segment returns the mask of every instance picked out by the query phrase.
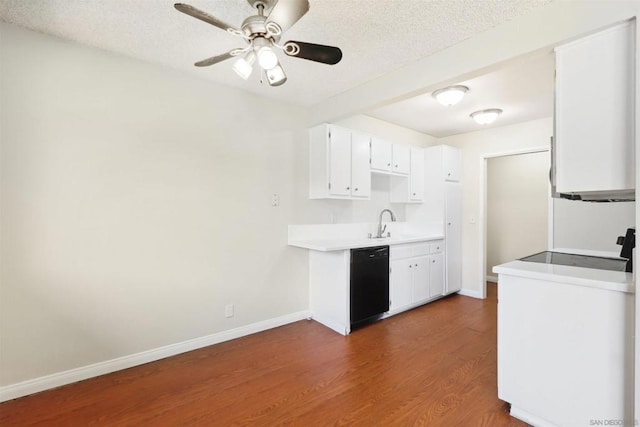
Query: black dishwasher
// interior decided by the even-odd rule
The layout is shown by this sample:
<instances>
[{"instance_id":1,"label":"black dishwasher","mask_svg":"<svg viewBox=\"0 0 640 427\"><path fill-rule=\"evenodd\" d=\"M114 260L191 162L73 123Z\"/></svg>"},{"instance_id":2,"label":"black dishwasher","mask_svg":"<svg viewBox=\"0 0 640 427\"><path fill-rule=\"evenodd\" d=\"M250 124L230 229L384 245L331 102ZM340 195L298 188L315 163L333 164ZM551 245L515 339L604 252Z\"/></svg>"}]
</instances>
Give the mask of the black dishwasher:
<instances>
[{"instance_id":1,"label":"black dishwasher","mask_svg":"<svg viewBox=\"0 0 640 427\"><path fill-rule=\"evenodd\" d=\"M381 314L389 310L389 246L381 246L351 250L350 287L350 320L352 328L359 326L377 318Z\"/></svg>"}]
</instances>

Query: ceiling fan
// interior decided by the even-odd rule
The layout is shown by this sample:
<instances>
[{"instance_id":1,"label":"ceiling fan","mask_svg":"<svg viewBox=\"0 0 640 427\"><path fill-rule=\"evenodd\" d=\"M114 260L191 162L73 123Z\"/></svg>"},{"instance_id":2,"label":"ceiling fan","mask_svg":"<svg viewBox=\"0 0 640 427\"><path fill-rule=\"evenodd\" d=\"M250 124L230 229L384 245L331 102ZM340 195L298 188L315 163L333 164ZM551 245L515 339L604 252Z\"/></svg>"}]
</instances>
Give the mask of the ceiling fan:
<instances>
[{"instance_id":1,"label":"ceiling fan","mask_svg":"<svg viewBox=\"0 0 640 427\"><path fill-rule=\"evenodd\" d=\"M297 41L288 41L283 44L279 44L281 35L295 24L309 9L309 0L248 0L249 4L257 10L257 14L246 18L239 29L232 26L211 15L188 4L176 3L175 8L179 11L217 27L229 33L244 39L248 46L234 49L230 51L195 63L199 67L210 66L231 58L238 56L233 68L245 81L252 72L254 63L257 59L258 64L265 74L267 82L272 86L281 86L287 78L275 52L274 48L282 50L286 55L332 65L336 64L342 59L342 51L337 47L316 44Z\"/></svg>"}]
</instances>

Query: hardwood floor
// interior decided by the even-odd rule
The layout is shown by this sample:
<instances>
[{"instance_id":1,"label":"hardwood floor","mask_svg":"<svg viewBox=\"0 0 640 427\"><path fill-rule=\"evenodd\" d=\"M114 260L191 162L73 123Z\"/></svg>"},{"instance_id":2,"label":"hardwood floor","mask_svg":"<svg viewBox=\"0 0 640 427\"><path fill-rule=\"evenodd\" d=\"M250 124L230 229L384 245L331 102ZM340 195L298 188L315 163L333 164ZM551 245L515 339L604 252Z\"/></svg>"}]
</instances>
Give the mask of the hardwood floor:
<instances>
[{"instance_id":1,"label":"hardwood floor","mask_svg":"<svg viewBox=\"0 0 640 427\"><path fill-rule=\"evenodd\" d=\"M490 284L486 301L456 295L362 328L345 338L313 321L303 321L148 364L0 404L0 426L45 425L81 426L88 425L257 425L262 426L285 425L303 426L338 425L387 426L397 425L460 426L526 426L508 415L508 406L497 398L496 335L496 286Z\"/></svg>"}]
</instances>

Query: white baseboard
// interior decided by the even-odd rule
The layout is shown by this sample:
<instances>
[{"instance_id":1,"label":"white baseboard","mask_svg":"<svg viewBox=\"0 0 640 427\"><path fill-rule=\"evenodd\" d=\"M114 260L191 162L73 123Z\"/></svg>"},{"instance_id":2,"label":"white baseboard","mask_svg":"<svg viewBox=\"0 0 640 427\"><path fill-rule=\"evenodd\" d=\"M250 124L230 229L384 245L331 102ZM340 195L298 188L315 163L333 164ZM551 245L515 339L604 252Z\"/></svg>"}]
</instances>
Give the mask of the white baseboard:
<instances>
[{"instance_id":1,"label":"white baseboard","mask_svg":"<svg viewBox=\"0 0 640 427\"><path fill-rule=\"evenodd\" d=\"M345 325L341 325L341 324L330 319L323 318L322 316L318 316L317 314L313 314L311 317L313 320L327 327L344 336L348 335Z\"/></svg>"},{"instance_id":2,"label":"white baseboard","mask_svg":"<svg viewBox=\"0 0 640 427\"><path fill-rule=\"evenodd\" d=\"M487 275L485 278L485 281L496 283L498 282L498 276L491 276Z\"/></svg>"},{"instance_id":3,"label":"white baseboard","mask_svg":"<svg viewBox=\"0 0 640 427\"><path fill-rule=\"evenodd\" d=\"M465 289L461 289L458 293L458 294L475 298L479 299L483 299L482 291L478 291Z\"/></svg>"},{"instance_id":4,"label":"white baseboard","mask_svg":"<svg viewBox=\"0 0 640 427\"><path fill-rule=\"evenodd\" d=\"M230 340L249 335L305 319L310 317L310 311L301 311L221 332L146 351L57 373L6 386L0 387L0 403L9 400L76 382L147 363Z\"/></svg>"}]
</instances>

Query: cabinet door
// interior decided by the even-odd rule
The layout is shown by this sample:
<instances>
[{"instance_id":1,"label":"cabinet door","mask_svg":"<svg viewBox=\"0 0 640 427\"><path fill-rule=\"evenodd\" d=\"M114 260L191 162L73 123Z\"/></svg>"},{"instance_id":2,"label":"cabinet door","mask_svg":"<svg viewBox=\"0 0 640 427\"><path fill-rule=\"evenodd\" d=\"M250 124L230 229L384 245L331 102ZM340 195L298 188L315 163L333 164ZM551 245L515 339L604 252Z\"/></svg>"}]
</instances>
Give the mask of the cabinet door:
<instances>
[{"instance_id":1,"label":"cabinet door","mask_svg":"<svg viewBox=\"0 0 640 427\"><path fill-rule=\"evenodd\" d=\"M445 290L447 294L459 291L461 288L461 281L462 221L462 208L461 204L462 190L461 184L452 182L445 182L445 241L446 283Z\"/></svg>"},{"instance_id":2,"label":"cabinet door","mask_svg":"<svg viewBox=\"0 0 640 427\"><path fill-rule=\"evenodd\" d=\"M447 146L443 146L443 165L444 179L447 181L460 182L461 164L461 151L454 147Z\"/></svg>"},{"instance_id":3,"label":"cabinet door","mask_svg":"<svg viewBox=\"0 0 640 427\"><path fill-rule=\"evenodd\" d=\"M371 169L374 170L386 172L390 172L392 164L391 165L392 157L392 143L388 141L380 139L375 138L371 138Z\"/></svg>"},{"instance_id":4,"label":"cabinet door","mask_svg":"<svg viewBox=\"0 0 640 427\"><path fill-rule=\"evenodd\" d=\"M635 188L634 123L634 78L635 56L633 22L629 22L592 35L556 49L555 132L556 190L561 193L596 191L629 190Z\"/></svg>"},{"instance_id":5,"label":"cabinet door","mask_svg":"<svg viewBox=\"0 0 640 427\"><path fill-rule=\"evenodd\" d=\"M429 279L430 297L435 297L443 295L444 291L444 261L443 256L440 252L440 254L434 254L429 257Z\"/></svg>"},{"instance_id":6,"label":"cabinet door","mask_svg":"<svg viewBox=\"0 0 640 427\"><path fill-rule=\"evenodd\" d=\"M412 265L408 259L403 259L401 260L393 261L390 263L391 267L390 282L390 311L398 311L410 305L412 301L411 274L413 269L409 267Z\"/></svg>"},{"instance_id":7,"label":"cabinet door","mask_svg":"<svg viewBox=\"0 0 640 427\"><path fill-rule=\"evenodd\" d=\"M349 130L337 127L331 127L329 139L329 178L330 188L329 192L331 195L344 196L351 196L351 134Z\"/></svg>"},{"instance_id":8,"label":"cabinet door","mask_svg":"<svg viewBox=\"0 0 640 427\"><path fill-rule=\"evenodd\" d=\"M364 198L370 197L371 181L371 177L369 161L370 157L370 137L353 132L351 136L351 194L353 197Z\"/></svg>"},{"instance_id":9,"label":"cabinet door","mask_svg":"<svg viewBox=\"0 0 640 427\"><path fill-rule=\"evenodd\" d=\"M410 166L409 189L409 199L412 201L422 201L424 198L424 161L425 163L424 154L424 150L420 148L411 147L410 154Z\"/></svg>"},{"instance_id":10,"label":"cabinet door","mask_svg":"<svg viewBox=\"0 0 640 427\"><path fill-rule=\"evenodd\" d=\"M392 147L392 172L396 173L409 174L410 170L410 147L405 145L393 144Z\"/></svg>"},{"instance_id":11,"label":"cabinet door","mask_svg":"<svg viewBox=\"0 0 640 427\"><path fill-rule=\"evenodd\" d=\"M413 302L420 302L429 299L430 295L430 285L429 281L430 277L430 273L429 256L420 256L422 257L413 258L411 267L412 271L413 293Z\"/></svg>"}]
</instances>

